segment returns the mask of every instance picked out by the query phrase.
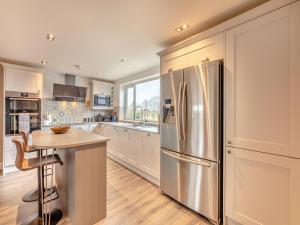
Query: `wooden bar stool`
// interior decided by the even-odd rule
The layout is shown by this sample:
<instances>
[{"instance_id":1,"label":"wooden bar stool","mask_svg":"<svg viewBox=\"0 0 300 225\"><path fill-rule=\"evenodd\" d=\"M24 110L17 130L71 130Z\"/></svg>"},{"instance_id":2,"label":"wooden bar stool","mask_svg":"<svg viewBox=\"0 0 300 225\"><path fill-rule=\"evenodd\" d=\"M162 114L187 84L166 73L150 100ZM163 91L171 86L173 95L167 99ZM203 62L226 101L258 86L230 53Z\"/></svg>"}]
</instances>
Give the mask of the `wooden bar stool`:
<instances>
[{"instance_id":1,"label":"wooden bar stool","mask_svg":"<svg viewBox=\"0 0 300 225\"><path fill-rule=\"evenodd\" d=\"M29 133L23 132L25 131L20 130L19 133L21 135L24 142L25 147L26 145L25 152L26 153L38 152L39 150L40 149L35 149L34 147L29 145ZM29 192L24 195L23 194L22 200L25 202L30 202L37 201L39 193L38 192L38 188L36 188L36 189Z\"/></svg>"},{"instance_id":2,"label":"wooden bar stool","mask_svg":"<svg viewBox=\"0 0 300 225\"><path fill-rule=\"evenodd\" d=\"M41 150L39 149L34 148L32 145L29 145L29 133L23 132L25 131L20 130L19 133L21 135L24 142L25 147L26 145L25 152L26 153L28 153L37 152ZM23 195L22 200L25 202L30 202L37 201L39 193L38 192L38 188L36 188L36 189L29 192ZM51 188L52 190L52 191L49 189L46 190L47 193L45 194L49 195L54 193L56 189L56 186L55 188Z\"/></svg>"},{"instance_id":3,"label":"wooden bar stool","mask_svg":"<svg viewBox=\"0 0 300 225\"><path fill-rule=\"evenodd\" d=\"M12 141L15 143L17 151L16 159L15 164L18 169L22 171L25 171L33 169L38 169L38 201L39 217L34 219L33 221L29 221L28 224L41 224L46 225L50 224L52 225L57 224L62 217L62 211L57 209L51 211L51 202L59 197L58 192L56 188L54 188L57 194L57 198L52 198L52 189L50 195L50 200L48 200L48 194L45 195L45 190L46 188L47 191L48 187L45 188L44 176L45 167L54 166L54 164L64 165L57 154L53 154L47 155L43 155L42 150L38 150L39 154L39 157L26 159L24 156L27 148L27 146L23 140L19 138L14 138ZM50 210L48 213L44 213L44 204L48 204L46 203L50 202ZM45 220L50 223L44 223ZM47 174L46 176L46 183L47 181ZM53 173L50 175L53 176ZM43 200L46 198L46 201Z\"/></svg>"},{"instance_id":4,"label":"wooden bar stool","mask_svg":"<svg viewBox=\"0 0 300 225\"><path fill-rule=\"evenodd\" d=\"M25 152L32 153L30 152L34 152L38 151L40 150L33 147L34 146L29 145L29 133L23 132L25 131L20 130L19 133L22 137L24 142L25 147L26 145Z\"/></svg>"}]
</instances>

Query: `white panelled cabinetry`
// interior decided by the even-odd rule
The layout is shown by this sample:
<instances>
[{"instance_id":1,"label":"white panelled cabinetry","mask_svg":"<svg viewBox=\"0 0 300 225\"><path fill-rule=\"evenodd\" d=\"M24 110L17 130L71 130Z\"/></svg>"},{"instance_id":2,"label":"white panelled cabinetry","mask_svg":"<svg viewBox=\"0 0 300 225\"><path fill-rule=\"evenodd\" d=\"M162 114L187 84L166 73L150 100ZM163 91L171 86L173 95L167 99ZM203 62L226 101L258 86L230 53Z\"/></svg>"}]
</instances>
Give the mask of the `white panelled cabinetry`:
<instances>
[{"instance_id":1,"label":"white panelled cabinetry","mask_svg":"<svg viewBox=\"0 0 300 225\"><path fill-rule=\"evenodd\" d=\"M43 83L43 73L33 68L19 66L7 64L3 64L5 69L5 90L8 91L24 92L35 93L42 93Z\"/></svg>"},{"instance_id":2,"label":"white panelled cabinetry","mask_svg":"<svg viewBox=\"0 0 300 225\"><path fill-rule=\"evenodd\" d=\"M212 61L224 58L224 32L218 34L202 40L191 45L171 53L162 57L161 58L161 74L166 74L170 70L176 70L195 65L199 64L203 61L208 60Z\"/></svg>"},{"instance_id":3,"label":"white panelled cabinetry","mask_svg":"<svg viewBox=\"0 0 300 225\"><path fill-rule=\"evenodd\" d=\"M111 132L111 134L118 138L115 140L110 139L114 142L115 142L115 156L122 160L126 161L127 154L126 156L126 154L128 150L128 130L124 128L118 127L116 129L112 129ZM114 133L116 134L113 134Z\"/></svg>"},{"instance_id":4,"label":"white panelled cabinetry","mask_svg":"<svg viewBox=\"0 0 300 225\"><path fill-rule=\"evenodd\" d=\"M143 132L140 136L141 147L140 150L140 165L143 171L157 178L161 177L160 176L160 137L158 134L148 133Z\"/></svg>"},{"instance_id":5,"label":"white panelled cabinetry","mask_svg":"<svg viewBox=\"0 0 300 225\"><path fill-rule=\"evenodd\" d=\"M92 83L93 94L96 95L100 95L109 96L115 94L113 93L114 89L114 84L112 83L99 81L93 80Z\"/></svg>"},{"instance_id":6,"label":"white panelled cabinetry","mask_svg":"<svg viewBox=\"0 0 300 225\"><path fill-rule=\"evenodd\" d=\"M159 185L160 173L160 135L158 134L118 127L112 125L100 124L100 135L110 138L109 142L107 147L108 155L130 169L131 169L152 182Z\"/></svg>"},{"instance_id":7,"label":"white panelled cabinetry","mask_svg":"<svg viewBox=\"0 0 300 225\"><path fill-rule=\"evenodd\" d=\"M300 160L247 150L232 148L226 148L226 205L225 210L227 216L243 225L279 225L288 224L295 225L300 224L299 215L299 194Z\"/></svg>"},{"instance_id":8,"label":"white panelled cabinetry","mask_svg":"<svg viewBox=\"0 0 300 225\"><path fill-rule=\"evenodd\" d=\"M5 139L4 146L5 146L4 151L4 166L6 167L10 166L14 166L15 164L16 156L17 152L15 144L12 141L12 139L17 137L19 136L5 136L4 141Z\"/></svg>"},{"instance_id":9,"label":"white panelled cabinetry","mask_svg":"<svg viewBox=\"0 0 300 225\"><path fill-rule=\"evenodd\" d=\"M142 154L142 152L141 152L144 148L145 147L141 141L140 137L144 134L138 131L132 130L128 130L128 144L126 156L126 161L133 166L138 167L139 161L139 154L143 155ZM153 148L152 149L153 151Z\"/></svg>"},{"instance_id":10,"label":"white panelled cabinetry","mask_svg":"<svg viewBox=\"0 0 300 225\"><path fill-rule=\"evenodd\" d=\"M291 50L298 47L299 43L295 41L291 41L293 36L300 28L300 22L296 28L292 18L299 15L300 11L292 10L292 8L299 7L299 3L283 8L244 24L226 32L226 89L227 93L226 106L226 135L227 145L245 149L249 149L281 155L290 156L290 134L293 121L292 115L296 101L300 99L299 95L295 89L296 85L294 83L298 78L298 88L300 84L299 79L299 70L290 70L295 67L295 63L299 64L295 60L299 54Z\"/></svg>"},{"instance_id":11,"label":"white panelled cabinetry","mask_svg":"<svg viewBox=\"0 0 300 225\"><path fill-rule=\"evenodd\" d=\"M225 113L226 132L225 177L226 190L225 199L225 216L235 223L228 222L227 224L258 225L295 225L300 224L299 206L300 150L300 64L300 1L294 3L226 31L226 45L225 68L226 90Z\"/></svg>"}]
</instances>

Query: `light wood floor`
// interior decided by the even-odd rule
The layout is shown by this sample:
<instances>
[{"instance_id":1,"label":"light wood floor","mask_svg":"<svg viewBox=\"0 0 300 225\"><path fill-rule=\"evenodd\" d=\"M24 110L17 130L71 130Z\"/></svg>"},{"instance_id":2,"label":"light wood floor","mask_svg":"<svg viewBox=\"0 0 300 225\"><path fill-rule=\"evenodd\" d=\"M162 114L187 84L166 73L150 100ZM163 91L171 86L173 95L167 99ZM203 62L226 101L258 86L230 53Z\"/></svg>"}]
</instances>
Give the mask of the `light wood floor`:
<instances>
[{"instance_id":1,"label":"light wood floor","mask_svg":"<svg viewBox=\"0 0 300 225\"><path fill-rule=\"evenodd\" d=\"M209 223L204 219L193 213L189 210L160 193L158 187L154 185L137 175L111 160L108 158L107 179L107 217L96 225L208 225ZM5 225L22 224L25 218L34 217L37 211L36 203L25 203L21 201L22 195L36 186L36 175L35 171L29 171L27 172L19 172L2 177L0 177L0 225ZM70 224L67 218L61 221L60 225L65 225ZM55 206L60 205L59 200Z\"/></svg>"}]
</instances>

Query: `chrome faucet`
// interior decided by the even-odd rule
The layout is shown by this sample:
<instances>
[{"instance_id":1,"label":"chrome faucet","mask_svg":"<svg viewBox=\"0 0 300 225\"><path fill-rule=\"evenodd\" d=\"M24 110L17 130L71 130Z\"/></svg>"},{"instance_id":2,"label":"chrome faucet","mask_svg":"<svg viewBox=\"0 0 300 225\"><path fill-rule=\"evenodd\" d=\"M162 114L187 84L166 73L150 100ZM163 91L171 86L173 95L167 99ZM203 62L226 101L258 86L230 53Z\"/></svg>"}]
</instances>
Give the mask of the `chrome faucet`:
<instances>
[{"instance_id":1,"label":"chrome faucet","mask_svg":"<svg viewBox=\"0 0 300 225\"><path fill-rule=\"evenodd\" d=\"M141 106L136 106L135 109L140 108L142 115L142 119L141 124L146 125L146 121L147 123L146 118L145 116L146 112L149 112L149 110L145 109Z\"/></svg>"}]
</instances>

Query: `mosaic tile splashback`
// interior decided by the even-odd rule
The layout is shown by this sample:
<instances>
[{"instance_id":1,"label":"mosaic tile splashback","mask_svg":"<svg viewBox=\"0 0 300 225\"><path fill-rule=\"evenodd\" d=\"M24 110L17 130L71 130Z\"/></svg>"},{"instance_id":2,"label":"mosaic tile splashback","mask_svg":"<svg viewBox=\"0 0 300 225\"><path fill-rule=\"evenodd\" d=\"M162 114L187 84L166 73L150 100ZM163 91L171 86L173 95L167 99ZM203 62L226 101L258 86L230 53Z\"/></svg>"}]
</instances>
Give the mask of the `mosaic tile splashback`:
<instances>
[{"instance_id":1,"label":"mosaic tile splashback","mask_svg":"<svg viewBox=\"0 0 300 225\"><path fill-rule=\"evenodd\" d=\"M94 117L100 114L105 114L110 112L99 110L94 110L87 107L85 103L79 102L54 101L47 99L43 99L41 104L42 118L42 124L45 125L44 121L47 120L47 116L50 114L52 118L52 123L55 124L63 124L82 123L84 118L89 118Z\"/></svg>"}]
</instances>

